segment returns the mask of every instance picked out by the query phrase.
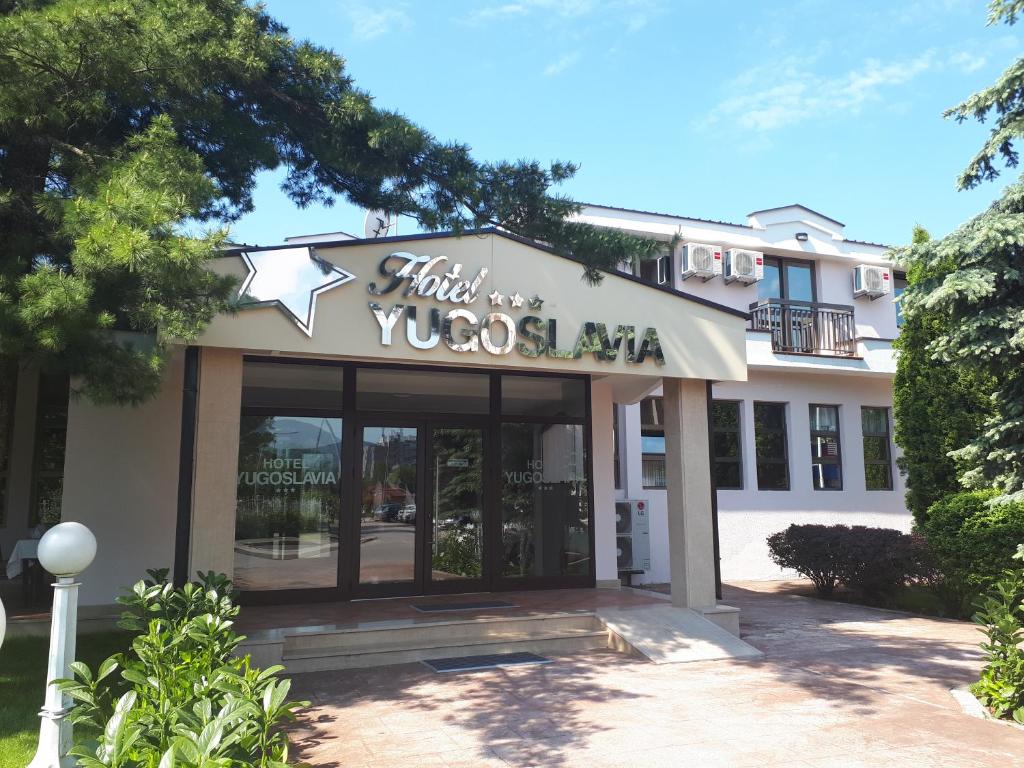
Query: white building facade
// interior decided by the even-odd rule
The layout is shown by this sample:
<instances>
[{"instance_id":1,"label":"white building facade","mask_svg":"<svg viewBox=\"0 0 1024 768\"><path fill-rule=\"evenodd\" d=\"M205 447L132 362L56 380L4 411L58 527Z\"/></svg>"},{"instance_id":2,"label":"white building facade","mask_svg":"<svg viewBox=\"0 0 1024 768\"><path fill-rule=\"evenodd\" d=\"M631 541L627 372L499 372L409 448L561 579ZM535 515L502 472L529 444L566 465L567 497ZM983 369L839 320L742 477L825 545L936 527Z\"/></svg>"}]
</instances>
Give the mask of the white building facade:
<instances>
[{"instance_id":1,"label":"white building facade","mask_svg":"<svg viewBox=\"0 0 1024 768\"><path fill-rule=\"evenodd\" d=\"M892 387L896 361L893 345L899 326L896 298L906 281L885 257L886 245L846 239L842 223L799 205L755 211L743 225L641 211L590 205L581 210L580 221L666 240L666 255L637 269L641 279L751 313L746 340L747 382L713 382L710 420L713 472L717 485L717 520L722 580L763 580L792 576L771 561L765 538L793 523L847 524L910 529L903 482L895 466L896 448L893 442ZM657 388L638 404L616 406L616 495L621 500L646 500L650 521L650 562L619 563L637 583L669 582L668 520L665 489L663 408Z\"/></svg>"}]
</instances>

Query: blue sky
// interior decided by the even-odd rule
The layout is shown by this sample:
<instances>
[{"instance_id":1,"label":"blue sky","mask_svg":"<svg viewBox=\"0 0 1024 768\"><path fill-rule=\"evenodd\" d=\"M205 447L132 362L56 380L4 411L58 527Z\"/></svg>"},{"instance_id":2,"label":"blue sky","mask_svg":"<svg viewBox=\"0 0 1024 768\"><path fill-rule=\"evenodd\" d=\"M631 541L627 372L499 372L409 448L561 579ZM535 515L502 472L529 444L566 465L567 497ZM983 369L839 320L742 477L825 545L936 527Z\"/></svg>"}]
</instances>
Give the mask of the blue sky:
<instances>
[{"instance_id":1,"label":"blue sky","mask_svg":"<svg viewBox=\"0 0 1024 768\"><path fill-rule=\"evenodd\" d=\"M985 138L987 126L943 120L941 111L993 82L1020 52L1024 27L985 27L985 0L926 0L906 2L795 0L788 2L674 2L662 0L469 0L445 2L269 0L267 7L298 38L310 39L343 54L357 85L373 94L380 106L400 111L439 138L466 142L480 159L524 158L572 160L581 166L577 177L562 188L576 200L739 222L752 210L798 202L845 222L848 237L896 244L906 241L915 221L941 236L985 207L1016 174L1012 171L972 192L956 192L954 180ZM269 246L290 235L338 231L361 232L363 212L348 204L297 210L278 189L279 177L268 173L259 180L255 211L233 226L235 240Z\"/></svg>"}]
</instances>

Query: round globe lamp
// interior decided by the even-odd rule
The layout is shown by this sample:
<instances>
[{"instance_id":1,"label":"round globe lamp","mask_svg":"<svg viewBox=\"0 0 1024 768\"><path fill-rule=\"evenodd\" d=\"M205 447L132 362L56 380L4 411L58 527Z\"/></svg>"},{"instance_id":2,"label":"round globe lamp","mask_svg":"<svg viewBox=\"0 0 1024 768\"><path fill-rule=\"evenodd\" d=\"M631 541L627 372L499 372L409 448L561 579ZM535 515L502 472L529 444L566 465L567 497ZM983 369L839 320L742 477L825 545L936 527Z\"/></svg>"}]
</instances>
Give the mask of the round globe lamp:
<instances>
[{"instance_id":1,"label":"round globe lamp","mask_svg":"<svg viewBox=\"0 0 1024 768\"><path fill-rule=\"evenodd\" d=\"M53 681L72 677L70 666L75 659L77 623L78 584L74 578L91 564L97 552L97 542L91 531L79 522L64 522L47 531L39 541L37 555L40 565L48 572L57 577L54 587L46 692L43 706L40 712L40 734L36 753L28 768L67 768L76 764L75 758L67 756L72 743L72 726L67 717L72 703Z\"/></svg>"}]
</instances>

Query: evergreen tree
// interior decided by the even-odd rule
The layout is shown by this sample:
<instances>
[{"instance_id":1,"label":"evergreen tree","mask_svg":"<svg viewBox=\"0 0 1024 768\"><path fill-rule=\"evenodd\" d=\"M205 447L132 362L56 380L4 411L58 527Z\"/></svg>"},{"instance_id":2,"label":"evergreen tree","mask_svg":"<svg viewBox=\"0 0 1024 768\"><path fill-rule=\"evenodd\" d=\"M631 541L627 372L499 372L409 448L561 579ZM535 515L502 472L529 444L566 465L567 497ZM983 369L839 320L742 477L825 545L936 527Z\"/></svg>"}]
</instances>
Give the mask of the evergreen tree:
<instances>
[{"instance_id":1,"label":"evergreen tree","mask_svg":"<svg viewBox=\"0 0 1024 768\"><path fill-rule=\"evenodd\" d=\"M232 284L212 277L201 267L224 241L223 227L251 209L256 175L262 170L286 168L284 189L297 206L333 203L337 198L415 218L424 229L458 231L490 224L545 243L584 262L584 277L598 283L601 269L652 254L659 244L572 221L578 205L550 190L576 173L574 165L558 162L545 166L531 161L479 163L464 144L440 142L398 113L378 108L369 95L355 87L339 55L307 42L298 42L261 8L239 0L0 0L0 303L0 353L79 374L87 392L98 401L137 402L155 391L169 341L193 341L211 317L229 307ZM147 341L118 332L140 333Z\"/></svg>"},{"instance_id":2,"label":"evergreen tree","mask_svg":"<svg viewBox=\"0 0 1024 768\"><path fill-rule=\"evenodd\" d=\"M895 441L903 451L897 462L907 485L906 502L918 525L923 524L928 508L943 496L960 489L960 477L964 469L948 454L978 437L986 414L991 410L992 381L960 365L937 365L929 348L933 340L948 329L949 317L941 312L920 310L904 317L904 322L894 346L899 350L894 389ZM913 265L907 274L909 290L913 290L926 276L920 265ZM913 245L926 245L931 239L926 229L915 225L912 240Z\"/></svg>"},{"instance_id":3,"label":"evergreen tree","mask_svg":"<svg viewBox=\"0 0 1024 768\"><path fill-rule=\"evenodd\" d=\"M984 212L965 223L945 238L914 244L893 254L918 277L900 299L906 321L927 323L927 317L940 318L926 346L934 361L928 375L940 382L944 365L958 367L980 385L987 380L994 384L990 407L979 435L949 455L963 467L969 467L960 478L967 487L993 486L1007 495L1024 495L1024 184L1018 179ZM999 175L994 160L1000 156L1009 168L1018 164L1014 142L1024 137L1024 56L1008 67L995 85L975 95L946 114L962 120L972 117L982 121L994 111L996 118L990 138L959 179L960 187L971 187ZM992 0L988 22L1014 24L1024 9L1024 0Z\"/></svg>"}]
</instances>

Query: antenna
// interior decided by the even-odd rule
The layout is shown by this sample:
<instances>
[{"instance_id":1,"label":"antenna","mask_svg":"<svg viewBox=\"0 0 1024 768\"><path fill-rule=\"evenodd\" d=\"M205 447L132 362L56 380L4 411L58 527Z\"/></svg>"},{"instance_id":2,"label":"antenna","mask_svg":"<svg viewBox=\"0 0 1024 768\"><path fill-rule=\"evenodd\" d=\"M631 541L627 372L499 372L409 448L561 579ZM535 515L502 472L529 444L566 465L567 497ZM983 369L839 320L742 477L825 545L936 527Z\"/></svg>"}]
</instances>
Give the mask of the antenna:
<instances>
[{"instance_id":1,"label":"antenna","mask_svg":"<svg viewBox=\"0 0 1024 768\"><path fill-rule=\"evenodd\" d=\"M364 219L364 234L366 238L370 239L388 236L393 228L397 235L397 220L395 220L390 212L382 210L368 210Z\"/></svg>"}]
</instances>

